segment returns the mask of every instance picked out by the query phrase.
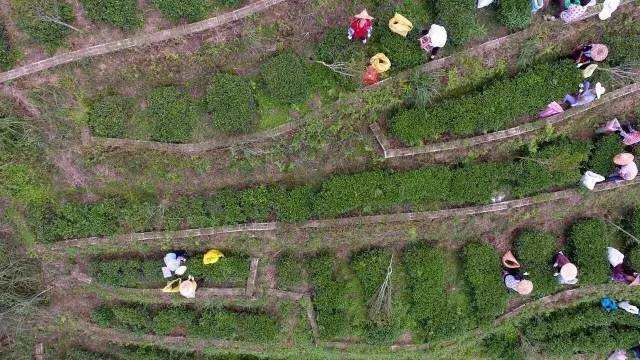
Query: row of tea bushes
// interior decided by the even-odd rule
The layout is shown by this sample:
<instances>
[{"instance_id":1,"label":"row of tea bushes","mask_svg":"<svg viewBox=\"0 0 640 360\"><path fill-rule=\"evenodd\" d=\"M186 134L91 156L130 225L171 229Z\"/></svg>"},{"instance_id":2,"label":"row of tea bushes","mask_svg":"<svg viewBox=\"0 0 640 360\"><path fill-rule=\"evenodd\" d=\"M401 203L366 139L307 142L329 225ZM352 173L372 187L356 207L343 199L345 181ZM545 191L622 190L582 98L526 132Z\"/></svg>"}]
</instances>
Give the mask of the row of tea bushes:
<instances>
[{"instance_id":1,"label":"row of tea bushes","mask_svg":"<svg viewBox=\"0 0 640 360\"><path fill-rule=\"evenodd\" d=\"M498 192L507 192L518 198L574 185L580 180L581 166L589 156L590 142L562 140L548 145L515 162L473 164L459 167L431 166L416 170L400 172L384 170L334 176L316 187L305 186L289 189L262 186L243 190L222 190L211 196L193 196L180 198L170 207L164 210L164 229L197 228L261 221L277 220L290 222L319 218L334 218L344 216L383 213L397 211L436 209L455 206L489 203ZM75 237L118 234L127 232L151 230L157 206L151 197L137 202L113 197L96 204L65 203L51 205L39 215L37 211L32 213L40 238L49 241Z\"/></svg>"}]
</instances>

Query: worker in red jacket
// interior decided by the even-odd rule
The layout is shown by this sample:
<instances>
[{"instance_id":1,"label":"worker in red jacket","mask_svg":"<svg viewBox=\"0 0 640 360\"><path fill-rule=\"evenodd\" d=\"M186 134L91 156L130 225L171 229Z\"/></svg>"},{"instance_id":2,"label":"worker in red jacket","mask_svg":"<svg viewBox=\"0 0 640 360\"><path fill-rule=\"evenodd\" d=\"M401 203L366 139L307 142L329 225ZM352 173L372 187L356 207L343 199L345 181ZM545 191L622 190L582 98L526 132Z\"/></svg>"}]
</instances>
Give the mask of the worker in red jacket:
<instances>
[{"instance_id":1,"label":"worker in red jacket","mask_svg":"<svg viewBox=\"0 0 640 360\"><path fill-rule=\"evenodd\" d=\"M352 39L360 40L364 43L366 43L372 32L374 18L369 15L365 9L360 13L354 16L354 18L352 21L348 30L348 36L349 40L354 40Z\"/></svg>"}]
</instances>

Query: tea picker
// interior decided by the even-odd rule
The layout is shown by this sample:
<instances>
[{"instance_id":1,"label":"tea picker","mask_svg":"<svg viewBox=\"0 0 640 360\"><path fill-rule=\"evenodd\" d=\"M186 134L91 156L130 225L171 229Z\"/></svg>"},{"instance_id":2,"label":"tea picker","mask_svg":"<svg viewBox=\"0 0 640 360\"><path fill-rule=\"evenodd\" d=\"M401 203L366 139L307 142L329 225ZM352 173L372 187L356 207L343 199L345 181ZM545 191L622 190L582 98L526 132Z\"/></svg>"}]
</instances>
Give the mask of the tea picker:
<instances>
[{"instance_id":1,"label":"tea picker","mask_svg":"<svg viewBox=\"0 0 640 360\"><path fill-rule=\"evenodd\" d=\"M440 49L440 48L444 47L447 41L447 33L446 29L442 26L436 24L432 24L428 31L425 29L420 33L421 37L419 39L420 47L426 52L430 54L430 59L434 59Z\"/></svg>"},{"instance_id":2,"label":"tea picker","mask_svg":"<svg viewBox=\"0 0 640 360\"><path fill-rule=\"evenodd\" d=\"M354 16L348 30L348 40L360 40L365 45L367 41L371 36L373 26L373 22L374 18L369 15L366 9L360 13Z\"/></svg>"},{"instance_id":3,"label":"tea picker","mask_svg":"<svg viewBox=\"0 0 640 360\"><path fill-rule=\"evenodd\" d=\"M561 251L556 254L555 259L553 266L556 270L555 276L556 276L559 283L565 285L569 285L576 284L578 281L577 277L578 273L578 269L577 268L562 251Z\"/></svg>"},{"instance_id":4,"label":"tea picker","mask_svg":"<svg viewBox=\"0 0 640 360\"><path fill-rule=\"evenodd\" d=\"M533 284L530 280L523 278L528 273L522 273L518 270L521 266L510 250L502 258L502 265L506 268L503 272L503 280L506 287L511 290L516 292L521 295L527 295L531 293L533 289Z\"/></svg>"}]
</instances>

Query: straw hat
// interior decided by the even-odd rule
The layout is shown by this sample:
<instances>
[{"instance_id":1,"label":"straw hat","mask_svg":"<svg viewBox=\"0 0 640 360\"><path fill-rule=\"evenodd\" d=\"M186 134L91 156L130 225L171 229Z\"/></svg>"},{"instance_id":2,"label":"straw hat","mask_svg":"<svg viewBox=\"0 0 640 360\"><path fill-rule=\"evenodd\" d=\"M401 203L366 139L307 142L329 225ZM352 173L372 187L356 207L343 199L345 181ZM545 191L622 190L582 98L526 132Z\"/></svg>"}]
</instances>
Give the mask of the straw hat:
<instances>
[{"instance_id":1,"label":"straw hat","mask_svg":"<svg viewBox=\"0 0 640 360\"><path fill-rule=\"evenodd\" d=\"M597 82L595 86L595 90L596 96L598 99L604 94L606 89L604 88L600 82Z\"/></svg>"},{"instance_id":2,"label":"straw hat","mask_svg":"<svg viewBox=\"0 0 640 360\"><path fill-rule=\"evenodd\" d=\"M616 165L618 165L622 166L627 165L633 162L634 158L633 154L627 153L621 153L614 156L613 161Z\"/></svg>"},{"instance_id":3,"label":"straw hat","mask_svg":"<svg viewBox=\"0 0 640 360\"><path fill-rule=\"evenodd\" d=\"M521 295L527 295L531 293L533 289L533 283L529 280L521 280L516 286L516 291Z\"/></svg>"},{"instance_id":4,"label":"straw hat","mask_svg":"<svg viewBox=\"0 0 640 360\"><path fill-rule=\"evenodd\" d=\"M608 55L608 48L606 45L602 44L592 44L591 53L591 57L596 61L604 61Z\"/></svg>"},{"instance_id":5,"label":"straw hat","mask_svg":"<svg viewBox=\"0 0 640 360\"><path fill-rule=\"evenodd\" d=\"M374 18L369 15L366 9L365 8L362 12L354 16L355 18L359 19L374 20Z\"/></svg>"},{"instance_id":6,"label":"straw hat","mask_svg":"<svg viewBox=\"0 0 640 360\"><path fill-rule=\"evenodd\" d=\"M568 263L564 265L563 265L560 270L560 275L566 280L572 280L576 278L578 273L577 267L573 264L572 263Z\"/></svg>"},{"instance_id":7,"label":"straw hat","mask_svg":"<svg viewBox=\"0 0 640 360\"><path fill-rule=\"evenodd\" d=\"M513 269L520 268L521 265L519 263L511 251L509 251L503 255L502 260L503 265L507 268Z\"/></svg>"},{"instance_id":8,"label":"straw hat","mask_svg":"<svg viewBox=\"0 0 640 360\"><path fill-rule=\"evenodd\" d=\"M197 286L197 284L192 276L189 276L187 280L181 282L179 286L179 291L182 296L186 298L195 298L195 293Z\"/></svg>"}]
</instances>

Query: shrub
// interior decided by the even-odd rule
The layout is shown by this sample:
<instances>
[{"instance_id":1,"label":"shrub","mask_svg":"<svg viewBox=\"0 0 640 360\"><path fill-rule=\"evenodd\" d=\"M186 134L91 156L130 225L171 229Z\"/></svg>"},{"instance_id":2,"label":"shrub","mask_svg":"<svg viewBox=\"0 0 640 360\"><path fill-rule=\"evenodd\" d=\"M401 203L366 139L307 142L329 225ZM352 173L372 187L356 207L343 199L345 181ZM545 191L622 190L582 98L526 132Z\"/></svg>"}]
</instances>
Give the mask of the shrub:
<instances>
[{"instance_id":1,"label":"shrub","mask_svg":"<svg viewBox=\"0 0 640 360\"><path fill-rule=\"evenodd\" d=\"M530 278L534 285L534 294L543 295L550 293L559 288L559 284L553 275L553 270L552 266L557 247L555 236L551 233L536 231L526 231L519 235L514 244L516 255L518 259L524 267L524 269L530 273Z\"/></svg>"},{"instance_id":2,"label":"shrub","mask_svg":"<svg viewBox=\"0 0 640 360\"><path fill-rule=\"evenodd\" d=\"M89 110L87 120L88 124L91 129L94 136L117 138L121 138L125 136L125 129L127 122L131 115L131 104L129 100L121 96L115 95L111 95L102 98L92 104Z\"/></svg>"},{"instance_id":3,"label":"shrub","mask_svg":"<svg viewBox=\"0 0 640 360\"><path fill-rule=\"evenodd\" d=\"M242 341L250 341L266 343L275 340L280 330L279 325L275 318L262 313L255 313L251 310L243 312L233 312L223 309L211 308L207 308L200 314L198 328L192 334L201 337Z\"/></svg>"},{"instance_id":4,"label":"shrub","mask_svg":"<svg viewBox=\"0 0 640 360\"><path fill-rule=\"evenodd\" d=\"M629 18L627 18L622 21L608 23L607 28L603 36L602 43L607 44L610 50L608 55L607 62L610 66L617 66L636 63L640 61L640 49L636 46L640 40L640 23Z\"/></svg>"},{"instance_id":5,"label":"shrub","mask_svg":"<svg viewBox=\"0 0 640 360\"><path fill-rule=\"evenodd\" d=\"M337 28L333 28L326 31L322 40L315 46L315 57L316 59L330 64L338 62L350 62L362 59L365 57L363 46L360 46L360 43L350 41L347 37L347 32L343 26Z\"/></svg>"},{"instance_id":6,"label":"shrub","mask_svg":"<svg viewBox=\"0 0 640 360\"><path fill-rule=\"evenodd\" d=\"M594 149L589 159L587 168L590 170L602 175L606 177L614 172L615 168L615 164L613 162L613 157L617 154L624 152L624 145L617 134L611 134L603 137L596 142Z\"/></svg>"},{"instance_id":7,"label":"shrub","mask_svg":"<svg viewBox=\"0 0 640 360\"><path fill-rule=\"evenodd\" d=\"M161 270L163 264L162 260L123 259L108 260L101 259L92 262L89 267L90 273L99 283L120 287L139 288L147 288L162 285L164 281Z\"/></svg>"},{"instance_id":8,"label":"shrub","mask_svg":"<svg viewBox=\"0 0 640 360\"><path fill-rule=\"evenodd\" d=\"M423 244L419 244L408 248L403 255L403 260L408 280L408 285L410 297L410 313L419 327L421 337L427 340L451 337L456 334L466 326L465 318L468 314L451 302L446 286L445 271L445 259L443 249L433 248Z\"/></svg>"},{"instance_id":9,"label":"shrub","mask_svg":"<svg viewBox=\"0 0 640 360\"><path fill-rule=\"evenodd\" d=\"M610 245L611 235L608 230L605 223L601 220L595 219L588 219L577 222L570 228L569 235L568 247L570 251L570 257L579 269L580 282L588 284L596 284L605 282L609 279L611 271L607 256L606 248Z\"/></svg>"},{"instance_id":10,"label":"shrub","mask_svg":"<svg viewBox=\"0 0 640 360\"><path fill-rule=\"evenodd\" d=\"M317 315L317 322L321 338L326 340L343 338L347 336L358 336L362 335L366 320L366 313L357 281L348 278L345 265L338 262L333 255L321 255L306 262L309 275L309 279L314 288L313 302Z\"/></svg>"},{"instance_id":11,"label":"shrub","mask_svg":"<svg viewBox=\"0 0 640 360\"><path fill-rule=\"evenodd\" d=\"M582 164L588 160L591 143L588 141L578 141L567 139L560 140L546 145L530 157L526 157L517 163L512 172L512 177L513 194L517 197L529 196L542 191L547 191L575 184L580 181Z\"/></svg>"},{"instance_id":12,"label":"shrub","mask_svg":"<svg viewBox=\"0 0 640 360\"><path fill-rule=\"evenodd\" d=\"M18 54L16 50L12 48L12 44L10 42L5 29L1 23L0 26L0 71L5 71L11 69L14 65L17 60Z\"/></svg>"},{"instance_id":13,"label":"shrub","mask_svg":"<svg viewBox=\"0 0 640 360\"><path fill-rule=\"evenodd\" d=\"M508 184L508 180L510 164L488 163L468 165L453 171L449 193L450 197L450 202L454 204L481 204L491 202L491 198L500 190Z\"/></svg>"},{"instance_id":14,"label":"shrub","mask_svg":"<svg viewBox=\"0 0 640 360\"><path fill-rule=\"evenodd\" d=\"M186 330L191 327L195 320L196 314L192 310L176 307L159 310L153 318L151 327L156 335L167 336L165 335L170 335L179 328Z\"/></svg>"},{"instance_id":15,"label":"shrub","mask_svg":"<svg viewBox=\"0 0 640 360\"><path fill-rule=\"evenodd\" d=\"M156 141L169 142L184 142L190 139L193 127L196 121L197 115L190 96L173 87L161 87L152 91L148 98L149 104L147 111L153 122L153 130L152 139Z\"/></svg>"},{"instance_id":16,"label":"shrub","mask_svg":"<svg viewBox=\"0 0 640 360\"><path fill-rule=\"evenodd\" d=\"M261 67L261 77L268 93L274 98L283 103L288 104L300 103L304 101L308 98L310 91L309 82L306 65L303 60L291 51L287 51L279 54L264 62Z\"/></svg>"},{"instance_id":17,"label":"shrub","mask_svg":"<svg viewBox=\"0 0 640 360\"><path fill-rule=\"evenodd\" d=\"M213 77L212 83L207 92L206 99L207 108L213 117L213 125L224 132L233 134L250 132L255 128L257 121L257 105L251 84L248 80L238 76L227 74L219 74Z\"/></svg>"},{"instance_id":18,"label":"shrub","mask_svg":"<svg viewBox=\"0 0 640 360\"><path fill-rule=\"evenodd\" d=\"M477 243L470 243L464 249L464 263L463 270L470 290L475 317L479 323L487 323L503 313L506 309L508 294L501 278L501 268L500 257L494 248L489 245Z\"/></svg>"},{"instance_id":19,"label":"shrub","mask_svg":"<svg viewBox=\"0 0 640 360\"><path fill-rule=\"evenodd\" d=\"M388 27L374 29L378 32L375 36L378 43L375 51L383 53L391 60L391 70L395 72L418 66L426 61L425 53L420 47L418 40L419 31L413 31L404 38L390 31Z\"/></svg>"},{"instance_id":20,"label":"shrub","mask_svg":"<svg viewBox=\"0 0 640 360\"><path fill-rule=\"evenodd\" d=\"M280 189L277 192L275 197L276 213L277 219L280 221L296 222L311 219L313 215L312 211L314 198L314 189L308 185L296 187L290 190Z\"/></svg>"},{"instance_id":21,"label":"shrub","mask_svg":"<svg viewBox=\"0 0 640 360\"><path fill-rule=\"evenodd\" d=\"M475 20L476 4L474 0L436 0L435 8L439 22L446 28L451 44L456 46L461 45L469 41L478 30L478 26Z\"/></svg>"},{"instance_id":22,"label":"shrub","mask_svg":"<svg viewBox=\"0 0 640 360\"><path fill-rule=\"evenodd\" d=\"M277 275L277 287L281 289L290 290L296 289L300 285L302 284L302 276L303 266L302 261L291 254L280 255L276 263Z\"/></svg>"},{"instance_id":23,"label":"shrub","mask_svg":"<svg viewBox=\"0 0 640 360\"><path fill-rule=\"evenodd\" d=\"M54 53L57 49L65 44L65 38L69 35L71 31L68 27L49 21L42 21L38 15L41 11L47 14L57 14L60 21L69 24L75 20L75 15L72 6L64 2L33 1L27 0L19 0L12 3L18 17L17 24L24 31L33 39L42 45L48 53Z\"/></svg>"},{"instance_id":24,"label":"shrub","mask_svg":"<svg viewBox=\"0 0 640 360\"><path fill-rule=\"evenodd\" d=\"M482 340L482 347L491 355L490 359L504 359L521 360L525 358L522 352L519 336L516 330L512 325L503 330L501 330L491 334Z\"/></svg>"},{"instance_id":25,"label":"shrub","mask_svg":"<svg viewBox=\"0 0 640 360\"><path fill-rule=\"evenodd\" d=\"M151 317L148 309L141 306L127 306L123 305L121 306L115 306L111 308L114 316L115 326L121 328L137 333L150 333L150 321Z\"/></svg>"},{"instance_id":26,"label":"shrub","mask_svg":"<svg viewBox=\"0 0 640 360\"><path fill-rule=\"evenodd\" d=\"M177 22L184 18L189 22L195 22L206 18L208 13L208 0L152 0L153 4L167 17L172 21Z\"/></svg>"},{"instance_id":27,"label":"shrub","mask_svg":"<svg viewBox=\"0 0 640 360\"><path fill-rule=\"evenodd\" d=\"M202 256L195 256L188 258L186 264L189 274L200 280L202 280L210 286L218 286L241 287L246 285L250 270L250 261L248 256L231 252L223 252L225 256L219 259L216 263L208 265L204 265L202 261Z\"/></svg>"},{"instance_id":28,"label":"shrub","mask_svg":"<svg viewBox=\"0 0 640 360\"><path fill-rule=\"evenodd\" d=\"M88 16L92 20L107 23L127 31L133 30L142 26L144 20L141 12L137 5L139 3L135 0L80 0Z\"/></svg>"},{"instance_id":29,"label":"shrub","mask_svg":"<svg viewBox=\"0 0 640 360\"><path fill-rule=\"evenodd\" d=\"M540 64L512 78L495 81L482 90L477 91L458 97L446 99L433 107L419 110L402 110L390 119L390 130L393 135L410 145L419 145L422 139L436 140L448 131L453 135L464 136L500 130L515 124L524 116L537 114L549 101L562 98L566 93L574 91L581 79L579 72L575 71L574 64L567 60L551 64Z\"/></svg>"},{"instance_id":30,"label":"shrub","mask_svg":"<svg viewBox=\"0 0 640 360\"><path fill-rule=\"evenodd\" d=\"M104 306L102 306L97 308L92 312L91 316L91 320L98 325L102 327L107 327L111 325L115 318L115 316L111 308Z\"/></svg>"},{"instance_id":31,"label":"shrub","mask_svg":"<svg viewBox=\"0 0 640 360\"><path fill-rule=\"evenodd\" d=\"M531 5L529 1L523 0L501 0L499 6L497 15L500 22L510 30L520 30L526 28L531 24L532 16Z\"/></svg>"},{"instance_id":32,"label":"shrub","mask_svg":"<svg viewBox=\"0 0 640 360\"><path fill-rule=\"evenodd\" d=\"M384 308L377 313L372 313L372 308L375 304L379 289L385 280L392 255L392 251L388 249L378 248L364 251L353 256L350 263L354 273L361 287L364 301L368 304L369 316L365 331L367 341L374 344L391 343L398 339L404 330L411 327L411 322L408 290L405 283L406 279L401 259L395 258L392 267L392 271L388 281L388 286L390 306L389 312L385 312Z\"/></svg>"}]
</instances>

